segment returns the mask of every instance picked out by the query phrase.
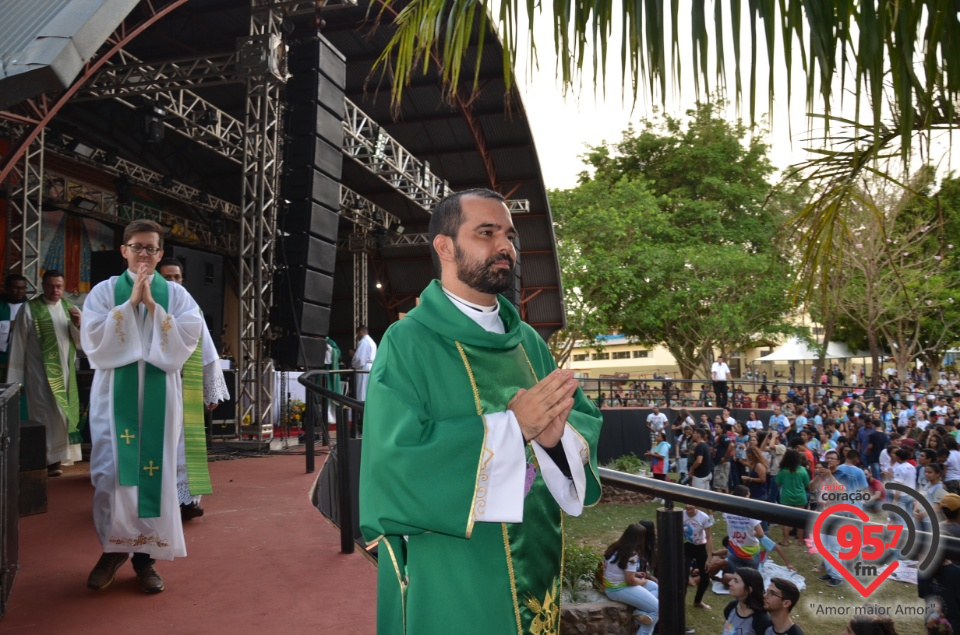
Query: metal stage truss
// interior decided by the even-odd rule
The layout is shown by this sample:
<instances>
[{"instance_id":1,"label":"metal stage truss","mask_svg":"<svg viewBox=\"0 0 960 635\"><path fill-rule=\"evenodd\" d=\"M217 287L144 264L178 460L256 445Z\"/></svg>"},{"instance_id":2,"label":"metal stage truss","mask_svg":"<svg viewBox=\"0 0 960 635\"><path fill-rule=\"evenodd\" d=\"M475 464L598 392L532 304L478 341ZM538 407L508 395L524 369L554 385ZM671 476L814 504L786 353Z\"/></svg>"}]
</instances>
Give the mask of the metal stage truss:
<instances>
[{"instance_id":1,"label":"metal stage truss","mask_svg":"<svg viewBox=\"0 0 960 635\"><path fill-rule=\"evenodd\" d=\"M272 304L275 244L278 234L279 186L282 157L283 88L286 81L284 19L318 13L318 2L250 0L249 36L240 39L235 51L163 62L144 62L123 46L136 35L121 28L109 43L113 47L52 106L33 100L18 112L0 113L0 130L27 147L17 151L13 167L2 165L11 202L10 269L24 272L31 294L39 289L40 208L45 199L68 210L119 223L131 217L132 204L119 202L117 194L56 173L44 174L44 151L61 156L181 202L197 211L200 221L169 215L157 219L181 230L173 238L238 260L239 328L237 422L254 424L244 431L262 439L272 421L274 364L268 353L272 332L267 318ZM163 111L162 126L236 164L243 171L239 205L216 197L101 148L90 148L86 155L76 154L74 139L62 134L44 140L43 129L66 100L81 102L110 99L136 111L144 98ZM417 158L349 99L345 99L343 153L427 213L452 190L448 183L431 171L429 163ZM398 233L399 217L341 184L338 214L353 225L353 233L336 244L352 253L354 326L367 322L369 257L381 246L427 246L427 235ZM242 121L194 92L199 88L243 83L246 88ZM219 218L239 226L239 231L214 233L204 221ZM507 204L513 214L529 213L530 202L511 198ZM149 24L181 4L182 0L167 3L144 23ZM74 204L76 191L84 192L93 204L83 209ZM332 11L355 3L327 1L321 11ZM60 197L50 195L55 181Z\"/></svg>"}]
</instances>

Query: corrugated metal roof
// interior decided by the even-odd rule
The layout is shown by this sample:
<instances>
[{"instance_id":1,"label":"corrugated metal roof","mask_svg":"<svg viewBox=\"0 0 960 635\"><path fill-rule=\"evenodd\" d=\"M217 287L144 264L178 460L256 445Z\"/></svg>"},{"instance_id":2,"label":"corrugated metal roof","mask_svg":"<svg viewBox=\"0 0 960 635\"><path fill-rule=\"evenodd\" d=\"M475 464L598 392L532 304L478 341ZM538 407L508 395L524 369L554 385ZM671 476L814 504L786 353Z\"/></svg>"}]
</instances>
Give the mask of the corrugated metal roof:
<instances>
[{"instance_id":1,"label":"corrugated metal roof","mask_svg":"<svg viewBox=\"0 0 960 635\"><path fill-rule=\"evenodd\" d=\"M138 3L138 0L22 0L5 2L0 9L0 94L0 109L46 92L66 89L80 73L83 67Z\"/></svg>"}]
</instances>

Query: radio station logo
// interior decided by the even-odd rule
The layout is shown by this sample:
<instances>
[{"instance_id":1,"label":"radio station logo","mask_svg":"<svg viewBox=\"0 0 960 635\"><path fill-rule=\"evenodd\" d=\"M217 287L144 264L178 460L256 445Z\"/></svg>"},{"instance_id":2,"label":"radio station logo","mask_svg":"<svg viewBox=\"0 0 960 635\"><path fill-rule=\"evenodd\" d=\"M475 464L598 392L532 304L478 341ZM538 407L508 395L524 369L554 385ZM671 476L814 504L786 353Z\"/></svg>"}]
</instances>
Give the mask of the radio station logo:
<instances>
[{"instance_id":1,"label":"radio station logo","mask_svg":"<svg viewBox=\"0 0 960 635\"><path fill-rule=\"evenodd\" d=\"M886 489L908 496L925 509L931 521L930 533L919 532L911 515L898 505L884 502L880 508L899 518L903 523L877 523L863 510L847 501L865 500L863 493L826 488L821 497L828 501L840 501L823 510L814 525L813 538L819 553L866 599L900 566L900 560L919 560L919 554L926 552L918 567L919 576L939 563L939 523L935 522L937 515L927 498L915 489L896 483L887 483ZM832 545L833 540L824 536L834 536L837 546ZM834 531L832 525L840 524Z\"/></svg>"}]
</instances>

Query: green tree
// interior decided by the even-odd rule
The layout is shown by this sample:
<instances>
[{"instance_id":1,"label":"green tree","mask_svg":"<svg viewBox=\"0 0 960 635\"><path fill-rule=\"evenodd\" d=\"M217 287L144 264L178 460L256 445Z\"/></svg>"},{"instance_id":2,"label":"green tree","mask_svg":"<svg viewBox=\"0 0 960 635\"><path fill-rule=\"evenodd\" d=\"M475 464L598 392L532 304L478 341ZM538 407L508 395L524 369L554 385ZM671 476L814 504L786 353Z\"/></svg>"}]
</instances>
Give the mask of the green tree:
<instances>
[{"instance_id":1,"label":"green tree","mask_svg":"<svg viewBox=\"0 0 960 635\"><path fill-rule=\"evenodd\" d=\"M830 287L825 294L845 319L839 320L847 337L855 338L862 331L872 356L874 373L880 369L880 346L887 347L902 377L913 360L920 358L938 370L944 353L957 339L956 330L960 323L960 313L951 296L960 280L951 243L945 243L951 209L945 210L931 193L934 171L924 167L897 187L885 176L862 179L844 214L850 224L837 251L839 256Z\"/></svg>"},{"instance_id":2,"label":"green tree","mask_svg":"<svg viewBox=\"0 0 960 635\"><path fill-rule=\"evenodd\" d=\"M767 206L772 169L766 155L767 146L741 123L729 123L719 115L721 105L700 104L682 120L668 116L645 121L640 133L628 128L618 145L592 147L585 158L594 175L582 174L580 186L549 195L557 227L558 247L567 291L576 295L583 306L582 330L593 335L618 331L643 343L663 345L675 356L683 376L708 375L715 349L729 353L746 347L759 337L790 330L783 317L791 308L783 288L789 282L789 267L775 236L783 218L780 198Z\"/></svg>"},{"instance_id":3,"label":"green tree","mask_svg":"<svg viewBox=\"0 0 960 635\"><path fill-rule=\"evenodd\" d=\"M821 184L816 197L790 221L797 231L802 271L794 289L809 300L815 285L828 286L831 268L836 265L833 235L845 232L849 197L855 196L856 182L885 153L897 153L905 162L936 129L951 129L960 123L956 107L960 85L960 18L952 3L941 0L715 0L710 8L705 0L621 2L610 0L554 0L546 17L542 3L507 0L381 0L380 21L391 21L395 28L375 67L387 73L395 105L399 105L404 87L435 62L451 97L470 87L460 77L472 75L472 88L478 89L480 68L473 47L482 49L490 27L496 30L502 44L504 77L510 90L519 32L529 33L529 59L537 59L533 25L539 19L551 19L558 77L570 88L591 72L594 85L605 81L608 46L614 28L620 30L622 84L632 86L634 103L640 91L664 103L669 91L682 85L683 73L692 74L697 98L709 96L714 87L726 88L727 62L732 51L735 74L732 98L749 106L751 124L756 121L757 103L767 96L767 110L772 114L777 75L786 79L787 103L797 81L804 85L808 116L826 127L850 125L849 145L829 149L805 166ZM832 115L837 95L845 95L855 114L848 120ZM767 92L757 91L757 79L766 70ZM745 72L750 78L745 96L741 77ZM792 68L799 58L802 73L796 77Z\"/></svg>"}]
</instances>

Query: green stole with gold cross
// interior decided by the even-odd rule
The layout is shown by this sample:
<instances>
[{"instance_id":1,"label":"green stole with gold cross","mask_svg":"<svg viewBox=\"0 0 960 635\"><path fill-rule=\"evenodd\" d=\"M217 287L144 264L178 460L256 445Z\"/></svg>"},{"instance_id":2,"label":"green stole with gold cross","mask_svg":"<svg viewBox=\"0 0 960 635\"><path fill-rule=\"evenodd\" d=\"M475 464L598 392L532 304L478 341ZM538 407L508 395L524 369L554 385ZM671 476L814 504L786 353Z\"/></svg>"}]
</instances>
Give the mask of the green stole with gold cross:
<instances>
[{"instance_id":1,"label":"green stole with gold cross","mask_svg":"<svg viewBox=\"0 0 960 635\"><path fill-rule=\"evenodd\" d=\"M140 518L160 517L160 505L166 409L166 372L146 362L143 389L143 410L141 418L138 398L140 394L139 361L114 369L113 407L117 448L119 485L138 487L138 514ZM133 290L133 281L128 270L116 280L114 295L116 307L128 301ZM155 273L151 285L151 293L155 302L167 311L169 303L168 282Z\"/></svg>"},{"instance_id":2,"label":"green stole with gold cross","mask_svg":"<svg viewBox=\"0 0 960 635\"><path fill-rule=\"evenodd\" d=\"M29 305L37 334L46 377L56 403L67 419L68 443L72 445L81 443L81 436L78 430L79 418L79 404L76 374L74 369L76 350L71 340L66 368L70 368L69 379L65 381L63 364L61 360L59 344L50 309L42 295L29 301ZM69 323L69 309L72 305L63 298L57 306L63 310Z\"/></svg>"},{"instance_id":3,"label":"green stole with gold cross","mask_svg":"<svg viewBox=\"0 0 960 635\"><path fill-rule=\"evenodd\" d=\"M528 442L525 447L526 462L537 467L536 477L524 500L523 523L501 523L504 550L511 578L513 608L518 633L559 634L562 559L563 555L562 513L543 479L531 446ZM522 344L512 348L496 350L457 342L457 346L473 388L477 414L504 411L519 387L533 387L540 380Z\"/></svg>"}]
</instances>

